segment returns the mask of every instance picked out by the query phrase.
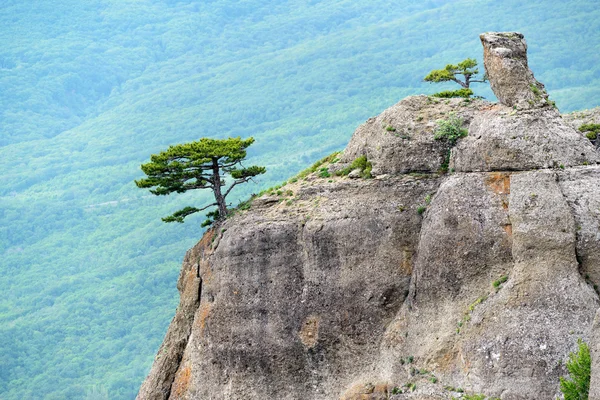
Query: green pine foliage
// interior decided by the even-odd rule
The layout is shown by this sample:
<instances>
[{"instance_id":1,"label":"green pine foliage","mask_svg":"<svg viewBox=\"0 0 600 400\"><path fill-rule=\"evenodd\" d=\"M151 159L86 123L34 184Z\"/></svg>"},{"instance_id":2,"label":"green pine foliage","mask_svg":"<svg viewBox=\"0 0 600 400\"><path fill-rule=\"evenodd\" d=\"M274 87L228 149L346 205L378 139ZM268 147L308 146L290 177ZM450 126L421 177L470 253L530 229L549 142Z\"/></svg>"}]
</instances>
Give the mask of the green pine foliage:
<instances>
[{"instance_id":1,"label":"green pine foliage","mask_svg":"<svg viewBox=\"0 0 600 400\"><path fill-rule=\"evenodd\" d=\"M476 75L480 73L477 67L477 60L470 58L468 58L457 64L447 64L444 69L434 70L428 73L423 80L427 82L438 83L451 81L457 83L465 89L469 89L472 82L484 82L488 79L485 76L479 80ZM465 97L466 91L463 91L461 97ZM452 98L457 96L448 96Z\"/></svg>"},{"instance_id":2,"label":"green pine foliage","mask_svg":"<svg viewBox=\"0 0 600 400\"><path fill-rule=\"evenodd\" d=\"M477 65L477 61L474 59L468 58L457 64L447 64L444 69L436 70L432 70L424 79L425 81L430 82L436 82L453 81L457 79L456 75L475 75L479 73L479 69L476 69Z\"/></svg>"},{"instance_id":3,"label":"green pine foliage","mask_svg":"<svg viewBox=\"0 0 600 400\"><path fill-rule=\"evenodd\" d=\"M566 366L570 376L570 380L561 376L560 380L560 388L565 400L587 400L589 392L591 375L591 360L590 351L588 345L580 339L578 341L578 351L574 353L570 353Z\"/></svg>"},{"instance_id":4,"label":"green pine foliage","mask_svg":"<svg viewBox=\"0 0 600 400\"><path fill-rule=\"evenodd\" d=\"M432 95L433 97L444 98L468 98L473 95L473 91L470 89L461 88L463 89L454 90L440 91L442 92L435 93Z\"/></svg>"},{"instance_id":5,"label":"green pine foliage","mask_svg":"<svg viewBox=\"0 0 600 400\"><path fill-rule=\"evenodd\" d=\"M241 164L247 156L246 149L255 141L252 137L244 140L238 138L216 139L205 138L189 143L170 146L167 150L151 155L151 162L142 164L141 169L148 177L134 181L139 188L148 188L153 195L167 195L173 193L184 193L190 190L201 189L212 189L215 201L201 208L197 208L188 206L167 217L161 219L165 222L176 222L183 223L185 217L214 206L218 207L216 220L222 219L227 216L226 198L232 189L239 184L247 182L256 176L267 172L264 167L258 166L242 167ZM222 192L226 174L235 180ZM214 221L210 218L206 221Z\"/></svg>"}]
</instances>

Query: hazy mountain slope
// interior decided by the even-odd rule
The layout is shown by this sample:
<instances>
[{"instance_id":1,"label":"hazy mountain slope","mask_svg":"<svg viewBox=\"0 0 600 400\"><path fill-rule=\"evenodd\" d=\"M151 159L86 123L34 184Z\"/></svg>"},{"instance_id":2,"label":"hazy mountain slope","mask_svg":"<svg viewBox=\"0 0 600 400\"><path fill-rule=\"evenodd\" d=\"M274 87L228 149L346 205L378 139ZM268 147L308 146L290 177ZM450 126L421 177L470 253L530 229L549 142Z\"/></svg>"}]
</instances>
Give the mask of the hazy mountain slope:
<instances>
[{"instance_id":1,"label":"hazy mountain slope","mask_svg":"<svg viewBox=\"0 0 600 400\"><path fill-rule=\"evenodd\" d=\"M600 73L597 57L600 44L600 13L592 0L575 4L560 2L429 1L417 5L407 1L378 1L361 4L352 1L290 2L229 1L197 2L151 1L38 2L31 4L8 0L0 16L0 146L0 287L5 295L0 301L0 388L1 398L83 398L98 383L114 398L132 398L147 371L176 303L175 279L183 252L200 237L199 217L182 226L165 225L158 219L184 205L204 201L206 193L159 199L133 187L133 179L140 177L139 164L167 145L204 136L254 135L257 140L251 151L252 161L269 167L260 188L282 180L315 159L345 145L356 125L406 95L440 90L419 82L427 71L479 53L478 33L488 30L521 30L532 44L529 62L563 111L598 105ZM238 191L238 198L261 189L249 186ZM489 88L475 90L489 96Z\"/></svg>"}]
</instances>

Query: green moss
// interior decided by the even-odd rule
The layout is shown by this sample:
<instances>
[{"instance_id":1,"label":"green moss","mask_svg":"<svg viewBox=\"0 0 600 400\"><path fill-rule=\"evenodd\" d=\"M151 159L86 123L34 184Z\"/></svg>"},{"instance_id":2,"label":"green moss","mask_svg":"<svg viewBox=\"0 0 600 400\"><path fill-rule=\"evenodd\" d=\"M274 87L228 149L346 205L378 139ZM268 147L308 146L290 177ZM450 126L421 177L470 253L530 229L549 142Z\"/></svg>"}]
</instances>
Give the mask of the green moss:
<instances>
[{"instance_id":1,"label":"green moss","mask_svg":"<svg viewBox=\"0 0 600 400\"><path fill-rule=\"evenodd\" d=\"M485 400L487 396L478 394L474 394L472 395L464 395L459 399L463 400Z\"/></svg>"},{"instance_id":2,"label":"green moss","mask_svg":"<svg viewBox=\"0 0 600 400\"><path fill-rule=\"evenodd\" d=\"M598 133L593 131L590 131L586 133L586 137L590 140L596 140L597 138Z\"/></svg>"},{"instance_id":3,"label":"green moss","mask_svg":"<svg viewBox=\"0 0 600 400\"><path fill-rule=\"evenodd\" d=\"M465 312L462 320L457 323L456 333L459 334L463 325L467 322L470 321L472 312L474 311L477 306L487 300L488 296L484 295L485 296L482 296L477 299L471 304L469 306Z\"/></svg>"},{"instance_id":4,"label":"green moss","mask_svg":"<svg viewBox=\"0 0 600 400\"><path fill-rule=\"evenodd\" d=\"M324 167L319 170L319 174L318 174L320 178L329 178L331 176L328 170L328 168Z\"/></svg>"},{"instance_id":5,"label":"green moss","mask_svg":"<svg viewBox=\"0 0 600 400\"><path fill-rule=\"evenodd\" d=\"M330 164L339 161L338 156L341 152L338 151L331 154L316 162L310 167L302 171L291 180L297 180L305 178L312 173L316 172L323 164L328 163Z\"/></svg>"},{"instance_id":6,"label":"green moss","mask_svg":"<svg viewBox=\"0 0 600 400\"><path fill-rule=\"evenodd\" d=\"M469 313L473 312L477 305L478 305L482 303L486 300L487 300L487 296L485 295L480 297L476 300L476 301L471 304L468 308Z\"/></svg>"},{"instance_id":7,"label":"green moss","mask_svg":"<svg viewBox=\"0 0 600 400\"><path fill-rule=\"evenodd\" d=\"M593 131L597 133L600 133L600 124L588 123L589 124L584 124L579 127L579 130L582 132Z\"/></svg>"}]
</instances>

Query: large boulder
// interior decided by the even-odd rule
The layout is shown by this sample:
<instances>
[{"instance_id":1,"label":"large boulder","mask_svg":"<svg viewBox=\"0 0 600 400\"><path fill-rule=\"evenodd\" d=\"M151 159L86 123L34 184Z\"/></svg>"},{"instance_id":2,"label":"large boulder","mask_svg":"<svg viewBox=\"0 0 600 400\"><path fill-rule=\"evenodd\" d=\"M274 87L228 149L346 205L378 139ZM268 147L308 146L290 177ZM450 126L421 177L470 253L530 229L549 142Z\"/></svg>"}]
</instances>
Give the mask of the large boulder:
<instances>
[{"instance_id":1,"label":"large boulder","mask_svg":"<svg viewBox=\"0 0 600 400\"><path fill-rule=\"evenodd\" d=\"M468 136L461 140L453 150L450 166L460 172L480 171L529 170L543 168L562 168L581 165L591 165L600 162L600 155L592 143L568 124L553 109L545 108L523 111L515 111L500 104L482 111L474 116L468 130Z\"/></svg>"},{"instance_id":2,"label":"large boulder","mask_svg":"<svg viewBox=\"0 0 600 400\"><path fill-rule=\"evenodd\" d=\"M421 95L408 97L358 127L345 150L339 168L351 164L357 157L364 156L373 164L372 175L397 174L415 172L427 173L436 172L447 166L449 146L445 142L434 139L434 132L437 126L436 121L447 118L450 114L454 114L468 125L477 113L482 109L491 105L487 101L457 98L451 99L440 99L433 97Z\"/></svg>"}]
</instances>

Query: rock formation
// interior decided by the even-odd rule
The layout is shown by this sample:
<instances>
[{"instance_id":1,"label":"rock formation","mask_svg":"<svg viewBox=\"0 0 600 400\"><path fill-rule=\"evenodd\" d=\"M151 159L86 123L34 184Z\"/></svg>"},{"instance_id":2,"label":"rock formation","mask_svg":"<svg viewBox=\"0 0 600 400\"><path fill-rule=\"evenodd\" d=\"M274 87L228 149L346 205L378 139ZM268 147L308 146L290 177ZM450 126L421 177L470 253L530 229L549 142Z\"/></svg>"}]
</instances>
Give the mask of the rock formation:
<instances>
[{"instance_id":1,"label":"rock formation","mask_svg":"<svg viewBox=\"0 0 600 400\"><path fill-rule=\"evenodd\" d=\"M536 80L528 66L527 55L527 46L523 34L516 32L489 32L480 35L484 51L484 64L491 88L501 104L511 107L517 107L521 109L532 108L549 105L548 98L544 85Z\"/></svg>"},{"instance_id":2,"label":"rock formation","mask_svg":"<svg viewBox=\"0 0 600 400\"><path fill-rule=\"evenodd\" d=\"M500 104L468 99L441 100L426 96L409 97L358 128L343 154L330 157L315 169L290 180L286 186L255 199L250 207L210 230L185 258L178 284L182 300L151 371L140 390L138 399L333 399L356 400L405 399L451 399L466 391L506 400L553 399L559 396L559 377L566 374L565 361L580 337L589 343L593 353L592 392L600 399L600 321L598 289L600 272L600 154L590 141L557 113L544 94L537 98L530 85L544 91L528 69L524 37L517 33L482 34L487 74ZM456 144L434 138L436 120L457 116L469 133ZM364 179L366 166L353 163L362 157L370 162L372 179Z\"/></svg>"}]
</instances>

